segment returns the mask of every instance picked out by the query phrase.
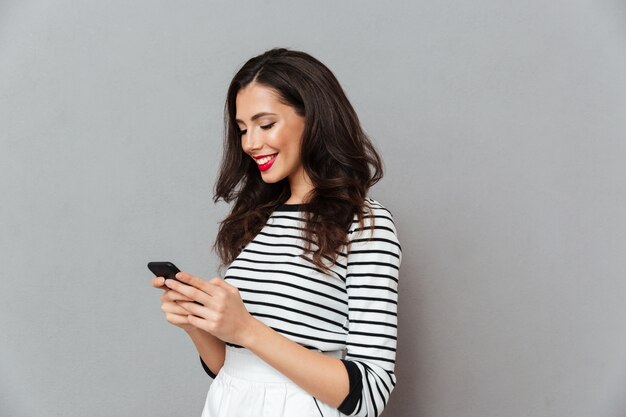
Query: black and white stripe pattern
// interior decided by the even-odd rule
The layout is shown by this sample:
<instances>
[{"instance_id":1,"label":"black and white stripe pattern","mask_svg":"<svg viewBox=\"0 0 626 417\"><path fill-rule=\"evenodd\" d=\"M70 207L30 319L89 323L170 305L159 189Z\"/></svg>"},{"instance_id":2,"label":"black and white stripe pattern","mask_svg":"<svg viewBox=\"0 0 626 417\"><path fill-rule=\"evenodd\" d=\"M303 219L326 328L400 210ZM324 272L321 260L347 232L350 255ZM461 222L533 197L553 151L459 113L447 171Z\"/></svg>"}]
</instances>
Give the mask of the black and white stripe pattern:
<instances>
[{"instance_id":1,"label":"black and white stripe pattern","mask_svg":"<svg viewBox=\"0 0 626 417\"><path fill-rule=\"evenodd\" d=\"M375 200L367 198L366 203L372 210L372 215L365 218L365 229L360 230L356 217L349 232L350 248L343 248L335 263L331 265L332 274L324 274L304 257L304 242L302 236L304 211L300 211L302 206L283 205L272 214L261 231L228 267L224 279L238 288L248 310L254 317L294 341L308 348L323 351L344 350L346 366L351 374L351 386L355 377L360 379L362 388L349 396L339 409L344 413L356 416L378 416L382 411L396 382L394 371L397 339L397 286L402 253L391 213ZM369 225L373 220L375 225L373 238L369 240ZM355 376L357 368L360 374Z\"/></svg>"}]
</instances>

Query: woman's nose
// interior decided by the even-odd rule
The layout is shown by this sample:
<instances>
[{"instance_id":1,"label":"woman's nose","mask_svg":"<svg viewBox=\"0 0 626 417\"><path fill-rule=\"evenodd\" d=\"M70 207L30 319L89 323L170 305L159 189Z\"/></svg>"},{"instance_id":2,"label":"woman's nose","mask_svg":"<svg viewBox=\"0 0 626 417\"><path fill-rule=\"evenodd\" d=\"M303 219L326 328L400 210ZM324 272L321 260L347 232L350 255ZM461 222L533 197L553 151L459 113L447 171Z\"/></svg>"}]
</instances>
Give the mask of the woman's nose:
<instances>
[{"instance_id":1,"label":"woman's nose","mask_svg":"<svg viewBox=\"0 0 626 417\"><path fill-rule=\"evenodd\" d=\"M251 129L249 129L243 137L243 149L249 152L253 152L257 150L262 148L262 141L260 140L260 136L251 131Z\"/></svg>"}]
</instances>

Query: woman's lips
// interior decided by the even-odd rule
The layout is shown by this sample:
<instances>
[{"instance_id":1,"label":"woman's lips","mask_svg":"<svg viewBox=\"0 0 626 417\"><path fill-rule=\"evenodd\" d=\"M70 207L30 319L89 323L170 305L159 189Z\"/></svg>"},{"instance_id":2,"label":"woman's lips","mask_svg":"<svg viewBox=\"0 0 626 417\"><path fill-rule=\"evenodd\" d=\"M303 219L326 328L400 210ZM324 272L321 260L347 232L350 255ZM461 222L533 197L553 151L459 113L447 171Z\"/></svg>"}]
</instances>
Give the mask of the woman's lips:
<instances>
[{"instance_id":1,"label":"woman's lips","mask_svg":"<svg viewBox=\"0 0 626 417\"><path fill-rule=\"evenodd\" d=\"M271 168L277 156L277 154L276 154L272 156L270 160L262 164L259 164L258 167L260 170L261 171L266 171Z\"/></svg>"}]
</instances>

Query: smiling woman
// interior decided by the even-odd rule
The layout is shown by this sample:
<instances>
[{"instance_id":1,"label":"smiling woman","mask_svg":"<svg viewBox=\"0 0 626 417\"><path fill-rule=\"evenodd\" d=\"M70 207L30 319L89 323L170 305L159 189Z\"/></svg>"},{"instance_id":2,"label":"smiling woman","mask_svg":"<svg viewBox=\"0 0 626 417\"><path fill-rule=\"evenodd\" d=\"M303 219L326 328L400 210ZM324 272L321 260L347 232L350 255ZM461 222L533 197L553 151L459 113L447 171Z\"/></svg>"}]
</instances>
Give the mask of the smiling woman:
<instances>
[{"instance_id":1,"label":"smiling woman","mask_svg":"<svg viewBox=\"0 0 626 417\"><path fill-rule=\"evenodd\" d=\"M245 153L254 158L262 174L263 181L267 183L276 183L284 178L288 178L291 194L288 203L301 203L305 200L307 195L314 187L305 171L300 158L300 150L305 124L305 118L297 113L293 107L282 103L273 89L257 82L253 82L238 92L236 99L237 116L236 121L240 130L242 148Z\"/></svg>"},{"instance_id":2,"label":"smiling woman","mask_svg":"<svg viewBox=\"0 0 626 417\"><path fill-rule=\"evenodd\" d=\"M397 380L394 371L396 359L398 279L402 254L392 215L382 204L367 196L368 189L382 177L382 163L336 78L326 66L305 52L273 49L248 61L236 74L229 87L226 101L224 154L213 200L234 202L230 214L221 222L214 246L226 274L206 280L182 271L175 276L178 280L155 278L152 286L164 289L161 299L167 321L185 330L195 345L204 369L213 380L206 398L202 417L378 416L384 409Z\"/></svg>"}]
</instances>

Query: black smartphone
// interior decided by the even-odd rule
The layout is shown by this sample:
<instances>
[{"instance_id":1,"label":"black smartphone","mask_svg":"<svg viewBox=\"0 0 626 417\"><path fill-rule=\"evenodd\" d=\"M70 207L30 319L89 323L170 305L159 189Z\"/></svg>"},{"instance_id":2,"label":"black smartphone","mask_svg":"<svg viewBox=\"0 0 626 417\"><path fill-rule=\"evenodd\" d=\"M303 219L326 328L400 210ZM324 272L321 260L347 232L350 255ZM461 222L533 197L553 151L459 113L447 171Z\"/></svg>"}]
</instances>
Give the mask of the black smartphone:
<instances>
[{"instance_id":1,"label":"black smartphone","mask_svg":"<svg viewBox=\"0 0 626 417\"><path fill-rule=\"evenodd\" d=\"M176 267L172 262L164 261L154 261L148 263L147 266L156 276L161 276L167 279L172 279L181 282L175 278L176 273L180 272L179 268Z\"/></svg>"},{"instance_id":2,"label":"black smartphone","mask_svg":"<svg viewBox=\"0 0 626 417\"><path fill-rule=\"evenodd\" d=\"M179 280L175 278L176 273L180 272L179 268L176 267L172 262L164 261L152 261L147 264L148 268L157 276L161 276L167 279L172 279L179 282L183 283ZM193 302L199 305L204 306L200 302L194 301Z\"/></svg>"}]
</instances>

